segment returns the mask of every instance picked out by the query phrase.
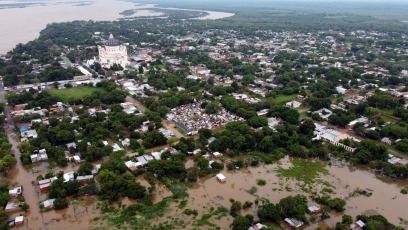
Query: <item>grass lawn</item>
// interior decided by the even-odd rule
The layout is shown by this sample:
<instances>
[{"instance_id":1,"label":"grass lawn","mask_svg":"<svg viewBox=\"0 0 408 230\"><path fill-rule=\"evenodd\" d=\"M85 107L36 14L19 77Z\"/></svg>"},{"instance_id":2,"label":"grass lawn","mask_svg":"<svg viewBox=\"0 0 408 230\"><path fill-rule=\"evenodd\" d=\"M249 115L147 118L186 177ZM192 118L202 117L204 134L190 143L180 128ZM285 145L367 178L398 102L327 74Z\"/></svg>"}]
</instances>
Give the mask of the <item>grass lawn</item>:
<instances>
[{"instance_id":1,"label":"grass lawn","mask_svg":"<svg viewBox=\"0 0 408 230\"><path fill-rule=\"evenodd\" d=\"M389 122L393 123L394 122L398 120L388 117L384 116L380 116L381 119L385 122Z\"/></svg>"},{"instance_id":2,"label":"grass lawn","mask_svg":"<svg viewBox=\"0 0 408 230\"><path fill-rule=\"evenodd\" d=\"M81 87L70 88L57 90L59 89L48 89L47 92L48 92L53 96L57 97L63 102L68 102L69 98L73 97L73 98L77 99L81 99L86 96L90 95L94 92L103 92L107 91L103 88L97 88L85 86L79 86Z\"/></svg>"},{"instance_id":3,"label":"grass lawn","mask_svg":"<svg viewBox=\"0 0 408 230\"><path fill-rule=\"evenodd\" d=\"M408 154L402 152L396 149L397 148L393 145L389 145L385 144L383 145L387 148L386 149L392 150L401 154L403 154L408 155ZM397 155L396 157L398 157Z\"/></svg>"},{"instance_id":4,"label":"grass lawn","mask_svg":"<svg viewBox=\"0 0 408 230\"><path fill-rule=\"evenodd\" d=\"M393 112L395 111L391 110L381 109L380 111L383 113L390 115L393 115Z\"/></svg>"},{"instance_id":5,"label":"grass lawn","mask_svg":"<svg viewBox=\"0 0 408 230\"><path fill-rule=\"evenodd\" d=\"M176 126L176 128L182 135L186 136L187 134L185 131L180 128Z\"/></svg>"},{"instance_id":6,"label":"grass lawn","mask_svg":"<svg viewBox=\"0 0 408 230\"><path fill-rule=\"evenodd\" d=\"M299 116L307 117L308 117L308 116L307 112L303 112L299 114L301 115Z\"/></svg>"},{"instance_id":7,"label":"grass lawn","mask_svg":"<svg viewBox=\"0 0 408 230\"><path fill-rule=\"evenodd\" d=\"M296 98L296 95L281 95L277 97L276 96L275 101L278 103L287 102L285 101L290 101Z\"/></svg>"}]
</instances>

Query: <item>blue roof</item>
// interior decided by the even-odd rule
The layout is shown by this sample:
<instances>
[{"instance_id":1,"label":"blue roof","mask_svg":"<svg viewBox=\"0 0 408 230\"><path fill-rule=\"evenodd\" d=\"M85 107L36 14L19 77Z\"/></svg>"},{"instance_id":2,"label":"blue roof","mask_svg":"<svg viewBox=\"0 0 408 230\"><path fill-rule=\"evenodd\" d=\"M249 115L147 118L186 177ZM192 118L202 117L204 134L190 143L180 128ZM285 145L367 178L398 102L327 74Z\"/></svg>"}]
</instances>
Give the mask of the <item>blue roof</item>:
<instances>
[{"instance_id":1,"label":"blue roof","mask_svg":"<svg viewBox=\"0 0 408 230\"><path fill-rule=\"evenodd\" d=\"M28 128L26 127L21 127L20 130L20 132L28 131Z\"/></svg>"}]
</instances>

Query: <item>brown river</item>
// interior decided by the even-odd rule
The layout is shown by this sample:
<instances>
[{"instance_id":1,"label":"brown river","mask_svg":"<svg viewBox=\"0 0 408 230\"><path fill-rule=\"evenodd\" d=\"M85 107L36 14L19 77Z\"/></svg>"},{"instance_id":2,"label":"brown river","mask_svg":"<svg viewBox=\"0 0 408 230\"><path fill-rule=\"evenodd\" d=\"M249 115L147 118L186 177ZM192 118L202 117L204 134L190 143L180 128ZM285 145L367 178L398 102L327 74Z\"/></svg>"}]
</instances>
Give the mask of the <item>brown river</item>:
<instances>
[{"instance_id":1,"label":"brown river","mask_svg":"<svg viewBox=\"0 0 408 230\"><path fill-rule=\"evenodd\" d=\"M38 3L29 5L25 7L3 8L4 4L17 3L22 3L18 1L0 1L0 37L2 37L0 45L0 54L4 54L12 49L19 43L24 43L36 39L39 35L40 31L44 29L47 24L55 22L65 22L77 20L112 21L127 17L119 14L124 11L132 8L136 12L130 17L139 17L143 16L150 17L157 17L163 14L157 11L147 10L147 8L157 8L152 4L139 4L118 0L92 0L88 1L66 0L53 1L49 0L35 1L26 0L29 3ZM198 19L218 19L233 16L233 13L210 11L204 11L209 14Z\"/></svg>"}]
</instances>

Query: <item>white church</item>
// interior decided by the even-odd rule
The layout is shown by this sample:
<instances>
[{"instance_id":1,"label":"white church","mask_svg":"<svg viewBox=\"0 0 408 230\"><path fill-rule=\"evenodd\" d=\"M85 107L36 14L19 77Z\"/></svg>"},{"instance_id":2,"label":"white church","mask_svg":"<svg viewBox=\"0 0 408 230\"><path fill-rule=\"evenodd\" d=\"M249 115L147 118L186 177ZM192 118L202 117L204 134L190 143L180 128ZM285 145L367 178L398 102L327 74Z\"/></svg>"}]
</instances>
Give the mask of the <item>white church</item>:
<instances>
[{"instance_id":1,"label":"white church","mask_svg":"<svg viewBox=\"0 0 408 230\"><path fill-rule=\"evenodd\" d=\"M106 42L104 47L100 46L98 46L99 56L99 61L102 67L105 68L109 68L115 63L123 67L124 69L130 63L128 59L127 50L126 46L122 45L119 45L119 41L118 40L114 38L112 34L110 34L109 38Z\"/></svg>"}]
</instances>

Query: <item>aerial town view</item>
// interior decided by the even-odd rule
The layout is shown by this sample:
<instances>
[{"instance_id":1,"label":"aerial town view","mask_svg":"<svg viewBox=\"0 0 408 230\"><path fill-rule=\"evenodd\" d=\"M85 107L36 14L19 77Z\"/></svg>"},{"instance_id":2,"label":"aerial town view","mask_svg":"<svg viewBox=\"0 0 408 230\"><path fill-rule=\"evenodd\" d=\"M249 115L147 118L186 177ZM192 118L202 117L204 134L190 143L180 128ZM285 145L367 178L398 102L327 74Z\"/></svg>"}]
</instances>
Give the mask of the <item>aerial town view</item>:
<instances>
[{"instance_id":1,"label":"aerial town view","mask_svg":"<svg viewBox=\"0 0 408 230\"><path fill-rule=\"evenodd\" d=\"M93 0L89 1L11 0L0 3L0 229L65 230L145 229L152 230L191 229L273 230L294 229L323 230L402 230L408 228L408 0L364 0L350 1L328 0Z\"/></svg>"}]
</instances>

